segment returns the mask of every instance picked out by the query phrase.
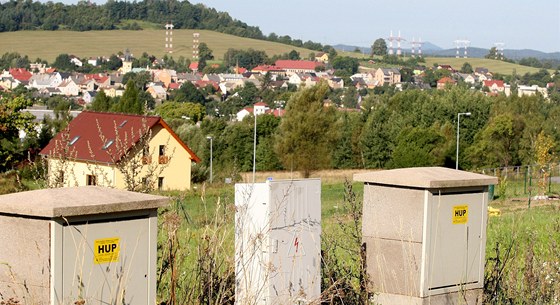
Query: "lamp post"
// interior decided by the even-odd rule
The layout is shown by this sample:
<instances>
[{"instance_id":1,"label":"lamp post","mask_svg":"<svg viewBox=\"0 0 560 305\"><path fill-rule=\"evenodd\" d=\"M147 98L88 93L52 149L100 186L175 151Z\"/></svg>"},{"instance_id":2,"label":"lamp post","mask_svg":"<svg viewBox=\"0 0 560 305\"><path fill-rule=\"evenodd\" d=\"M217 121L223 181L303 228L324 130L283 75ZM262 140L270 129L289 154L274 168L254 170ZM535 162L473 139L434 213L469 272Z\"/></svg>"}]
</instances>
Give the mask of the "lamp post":
<instances>
[{"instance_id":1,"label":"lamp post","mask_svg":"<svg viewBox=\"0 0 560 305\"><path fill-rule=\"evenodd\" d=\"M210 140L210 183L214 182L213 181L213 170L212 166L213 160L213 137L209 136L205 137Z\"/></svg>"},{"instance_id":2,"label":"lamp post","mask_svg":"<svg viewBox=\"0 0 560 305\"><path fill-rule=\"evenodd\" d=\"M456 170L458 170L459 152L459 139L460 131L459 133L460 127L460 116L463 115L467 116L471 116L471 112L465 112L463 113L458 113L457 116L457 131L456 150Z\"/></svg>"},{"instance_id":3,"label":"lamp post","mask_svg":"<svg viewBox=\"0 0 560 305\"><path fill-rule=\"evenodd\" d=\"M257 130L257 116L255 112L254 114L254 134L253 153L253 183L255 183L256 167L256 148Z\"/></svg>"}]
</instances>

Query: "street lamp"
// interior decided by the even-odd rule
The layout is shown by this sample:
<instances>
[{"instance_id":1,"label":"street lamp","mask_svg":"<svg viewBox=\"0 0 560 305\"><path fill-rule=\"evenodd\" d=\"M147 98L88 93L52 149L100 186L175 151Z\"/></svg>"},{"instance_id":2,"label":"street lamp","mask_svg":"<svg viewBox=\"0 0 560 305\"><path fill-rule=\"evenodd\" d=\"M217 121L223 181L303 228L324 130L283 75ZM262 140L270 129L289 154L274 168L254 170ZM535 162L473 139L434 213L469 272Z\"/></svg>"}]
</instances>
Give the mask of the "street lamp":
<instances>
[{"instance_id":1,"label":"street lamp","mask_svg":"<svg viewBox=\"0 0 560 305\"><path fill-rule=\"evenodd\" d=\"M463 113L458 113L457 116L457 131L456 150L456 170L458 170L459 152L459 137L460 131L459 133L460 127L460 116L463 115L467 116L471 116L471 112L465 112Z\"/></svg>"},{"instance_id":2,"label":"street lamp","mask_svg":"<svg viewBox=\"0 0 560 305\"><path fill-rule=\"evenodd\" d=\"M212 166L213 160L213 137L209 136L205 137L210 140L210 183L212 183L213 179L213 170Z\"/></svg>"},{"instance_id":3,"label":"street lamp","mask_svg":"<svg viewBox=\"0 0 560 305\"><path fill-rule=\"evenodd\" d=\"M257 130L257 117L256 112L255 114L253 110L254 116L254 134L253 153L253 183L255 183L256 167L256 148Z\"/></svg>"}]
</instances>

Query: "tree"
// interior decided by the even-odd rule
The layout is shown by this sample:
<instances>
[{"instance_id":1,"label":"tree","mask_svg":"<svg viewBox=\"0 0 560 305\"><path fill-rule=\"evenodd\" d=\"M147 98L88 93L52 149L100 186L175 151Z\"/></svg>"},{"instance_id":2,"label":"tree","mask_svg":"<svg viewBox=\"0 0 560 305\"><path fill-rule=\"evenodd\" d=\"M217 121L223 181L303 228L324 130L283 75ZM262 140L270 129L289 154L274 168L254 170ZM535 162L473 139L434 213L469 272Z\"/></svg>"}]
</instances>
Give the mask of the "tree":
<instances>
[{"instance_id":1,"label":"tree","mask_svg":"<svg viewBox=\"0 0 560 305\"><path fill-rule=\"evenodd\" d=\"M19 130L23 130L29 133L33 132L33 122L34 116L27 112L20 111L33 104L33 102L23 97L13 97L11 98L0 98L0 134L2 135L0 138L0 172L3 172L14 167L19 162L25 159L23 148L19 139Z\"/></svg>"},{"instance_id":2,"label":"tree","mask_svg":"<svg viewBox=\"0 0 560 305\"><path fill-rule=\"evenodd\" d=\"M56 68L60 71L73 71L77 68L76 67L70 60L70 56L67 54L61 54L56 57L56 58L52 66Z\"/></svg>"},{"instance_id":3,"label":"tree","mask_svg":"<svg viewBox=\"0 0 560 305\"><path fill-rule=\"evenodd\" d=\"M490 59L494 59L498 58L498 52L496 47L492 47L489 51L489 52L485 57L485 58Z\"/></svg>"},{"instance_id":4,"label":"tree","mask_svg":"<svg viewBox=\"0 0 560 305\"><path fill-rule=\"evenodd\" d=\"M397 168L411 167L428 166L443 166L445 158L444 152L445 137L436 130L432 128L424 128L415 127L403 130L399 136L394 150L392 154L392 159L390 163L390 167Z\"/></svg>"},{"instance_id":5,"label":"tree","mask_svg":"<svg viewBox=\"0 0 560 305\"><path fill-rule=\"evenodd\" d=\"M461 73L469 73L467 74L473 73L473 69L470 63L466 62L465 62L460 70Z\"/></svg>"},{"instance_id":6,"label":"tree","mask_svg":"<svg viewBox=\"0 0 560 305\"><path fill-rule=\"evenodd\" d=\"M293 60L298 60L302 59L300 57L300 53L294 50L293 50L288 53L288 59Z\"/></svg>"},{"instance_id":7,"label":"tree","mask_svg":"<svg viewBox=\"0 0 560 305\"><path fill-rule=\"evenodd\" d=\"M308 88L303 88L295 94L290 99L287 104L286 113L280 125L275 148L277 154L280 158L285 168L289 170L296 170L301 172L303 177L308 178L313 171L330 166L331 162L331 151L337 136L338 131L334 109L330 107L327 108L323 106L323 101L329 90L328 84L323 81L315 86Z\"/></svg>"},{"instance_id":8,"label":"tree","mask_svg":"<svg viewBox=\"0 0 560 305\"><path fill-rule=\"evenodd\" d=\"M372 46L372 55L383 56L387 55L387 45L384 39L382 38L377 38L379 39L375 40L373 45Z\"/></svg>"},{"instance_id":9,"label":"tree","mask_svg":"<svg viewBox=\"0 0 560 305\"><path fill-rule=\"evenodd\" d=\"M113 106L112 110L116 112L125 113L142 114L144 111L145 105L140 99L138 90L133 80L131 79L126 83L126 88L119 102Z\"/></svg>"},{"instance_id":10,"label":"tree","mask_svg":"<svg viewBox=\"0 0 560 305\"><path fill-rule=\"evenodd\" d=\"M111 98L106 95L104 90L99 90L99 91L95 97L94 100L91 105L91 110L96 111L102 112L106 112L110 110L112 106L112 103Z\"/></svg>"},{"instance_id":11,"label":"tree","mask_svg":"<svg viewBox=\"0 0 560 305\"><path fill-rule=\"evenodd\" d=\"M201 91L197 89L195 85L190 82L185 82L177 91L174 98L175 102L189 102L203 104L204 106L206 99Z\"/></svg>"}]
</instances>

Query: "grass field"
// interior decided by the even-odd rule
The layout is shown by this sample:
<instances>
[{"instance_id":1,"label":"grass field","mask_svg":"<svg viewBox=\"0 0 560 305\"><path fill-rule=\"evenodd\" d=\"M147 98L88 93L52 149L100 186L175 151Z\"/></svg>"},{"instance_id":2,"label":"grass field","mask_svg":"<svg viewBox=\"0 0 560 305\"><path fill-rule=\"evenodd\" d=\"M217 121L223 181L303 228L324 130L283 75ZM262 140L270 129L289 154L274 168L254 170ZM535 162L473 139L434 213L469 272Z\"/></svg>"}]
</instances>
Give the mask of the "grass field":
<instances>
[{"instance_id":1,"label":"grass field","mask_svg":"<svg viewBox=\"0 0 560 305\"><path fill-rule=\"evenodd\" d=\"M436 57L426 57L426 67L432 67L435 63L440 64L447 64L452 66L455 70L460 70L464 63L467 62L472 66L473 70L477 67L483 67L494 73L498 73L507 75L511 75L515 71L518 75L522 75L528 72L533 73L540 71L538 68L529 67L496 60L480 58L458 58Z\"/></svg>"},{"instance_id":2,"label":"grass field","mask_svg":"<svg viewBox=\"0 0 560 305\"><path fill-rule=\"evenodd\" d=\"M87 57L108 56L121 52L128 48L136 57L140 56L143 52L160 57L165 54L165 30L152 29L153 25L140 23L141 26L149 29L138 31L117 30L109 31L88 31L84 32L68 31L28 31L6 32L0 33L0 55L9 52L17 52L23 55L28 55L31 61L40 58L52 63L59 54L65 53L77 56L81 58ZM304 58L314 51L274 42L246 38L205 30L191 30L181 29L173 31L173 58L181 56L192 58L192 40L194 31L200 33L199 41L206 43L213 52L216 60L222 60L225 52L230 48L264 50L268 56L285 53L295 50ZM469 62L473 68L478 67L487 67L490 71L504 74L512 74L515 70L516 74L535 73L540 69L494 60L477 58L460 58L426 57L426 66L431 67L434 63L443 64L448 64L459 70L465 62ZM342 55L354 57L366 60L368 56L360 53L348 52L338 52Z\"/></svg>"},{"instance_id":3,"label":"grass field","mask_svg":"<svg viewBox=\"0 0 560 305\"><path fill-rule=\"evenodd\" d=\"M165 54L165 30L157 30L150 29L138 31L115 30L111 31L88 31L84 32L68 31L29 31L7 32L0 33L0 55L9 52L17 52L23 55L28 55L32 61L38 58L46 60L51 64L59 54L65 53L75 55L81 58L100 56L110 56L128 48L134 56L139 57L143 52L160 57ZM273 42L239 37L206 30L181 30L173 30L173 57L177 59L180 55L192 59L193 32L200 33L199 41L207 44L217 60L222 60L224 54L229 48L240 49L246 49L250 48L265 51L268 56L286 53L294 49L299 52L301 57L306 57L313 51Z\"/></svg>"}]
</instances>

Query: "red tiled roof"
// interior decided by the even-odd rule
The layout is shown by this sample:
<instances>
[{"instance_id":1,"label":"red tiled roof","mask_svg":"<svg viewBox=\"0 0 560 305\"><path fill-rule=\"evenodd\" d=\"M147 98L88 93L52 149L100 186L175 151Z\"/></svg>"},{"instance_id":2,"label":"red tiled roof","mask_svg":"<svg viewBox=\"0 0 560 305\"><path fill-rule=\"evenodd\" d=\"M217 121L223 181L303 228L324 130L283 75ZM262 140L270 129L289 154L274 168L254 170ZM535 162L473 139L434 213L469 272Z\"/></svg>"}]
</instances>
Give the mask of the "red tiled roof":
<instances>
[{"instance_id":1,"label":"red tiled roof","mask_svg":"<svg viewBox=\"0 0 560 305\"><path fill-rule=\"evenodd\" d=\"M177 83L170 83L168 87L168 89L173 90L179 89L181 84Z\"/></svg>"},{"instance_id":2,"label":"red tiled roof","mask_svg":"<svg viewBox=\"0 0 560 305\"><path fill-rule=\"evenodd\" d=\"M189 69L192 70L198 70L198 64L199 66L198 62L191 62L190 66L189 64Z\"/></svg>"},{"instance_id":3,"label":"red tiled roof","mask_svg":"<svg viewBox=\"0 0 560 305\"><path fill-rule=\"evenodd\" d=\"M501 80L484 80L484 86L488 87L492 87L495 83L497 87L504 87L504 82Z\"/></svg>"},{"instance_id":4,"label":"red tiled roof","mask_svg":"<svg viewBox=\"0 0 560 305\"><path fill-rule=\"evenodd\" d=\"M10 76L11 74L13 78L20 81L27 81L31 78L33 74L24 68L11 68L12 69L9 69Z\"/></svg>"},{"instance_id":5,"label":"red tiled roof","mask_svg":"<svg viewBox=\"0 0 560 305\"><path fill-rule=\"evenodd\" d=\"M283 69L273 65L260 65L256 67L251 70L255 72L260 71L264 72L273 71L282 71Z\"/></svg>"},{"instance_id":6,"label":"red tiled roof","mask_svg":"<svg viewBox=\"0 0 560 305\"><path fill-rule=\"evenodd\" d=\"M444 83L455 83L457 82L453 79L448 77L444 77L439 80L436 82L441 84Z\"/></svg>"},{"instance_id":7,"label":"red tiled roof","mask_svg":"<svg viewBox=\"0 0 560 305\"><path fill-rule=\"evenodd\" d=\"M259 103L255 103L254 106L264 106L268 107L268 105L264 102L257 102Z\"/></svg>"},{"instance_id":8,"label":"red tiled roof","mask_svg":"<svg viewBox=\"0 0 560 305\"><path fill-rule=\"evenodd\" d=\"M56 158L61 156L63 148L68 148L67 157L77 160L113 164L121 160L126 154L140 139L142 134L146 134L147 130L151 129L159 124L170 133L190 155L193 161L197 162L201 161L194 153L171 129L160 116L147 116L127 114L84 111L71 121L67 128L56 135L40 153L41 155L52 156Z\"/></svg>"},{"instance_id":9,"label":"red tiled roof","mask_svg":"<svg viewBox=\"0 0 560 305\"><path fill-rule=\"evenodd\" d=\"M321 66L323 64L316 62L312 61L298 60L277 60L275 64L278 67L284 69L299 69L314 70L317 66Z\"/></svg>"},{"instance_id":10,"label":"red tiled roof","mask_svg":"<svg viewBox=\"0 0 560 305\"><path fill-rule=\"evenodd\" d=\"M285 112L286 112L285 110L280 108L275 108L277 109L272 109L267 112L267 114L271 114L275 116L276 117L280 117L284 116Z\"/></svg>"}]
</instances>

